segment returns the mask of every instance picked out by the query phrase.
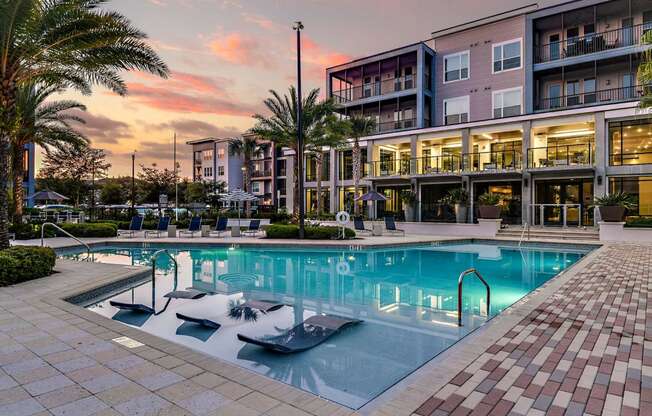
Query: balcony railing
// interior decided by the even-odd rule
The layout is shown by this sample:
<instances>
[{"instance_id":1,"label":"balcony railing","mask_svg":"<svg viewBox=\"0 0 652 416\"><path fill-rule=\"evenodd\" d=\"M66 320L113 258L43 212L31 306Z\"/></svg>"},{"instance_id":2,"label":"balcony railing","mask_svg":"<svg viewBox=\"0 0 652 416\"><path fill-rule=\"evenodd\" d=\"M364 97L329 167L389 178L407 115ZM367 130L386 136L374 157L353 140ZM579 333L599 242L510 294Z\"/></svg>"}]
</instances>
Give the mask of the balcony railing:
<instances>
[{"instance_id":1,"label":"balcony railing","mask_svg":"<svg viewBox=\"0 0 652 416\"><path fill-rule=\"evenodd\" d=\"M376 131L380 133L399 130L408 129L413 129L417 127L417 118L408 119L388 122L377 123Z\"/></svg>"},{"instance_id":2,"label":"balcony railing","mask_svg":"<svg viewBox=\"0 0 652 416\"><path fill-rule=\"evenodd\" d=\"M510 150L470 153L464 155L463 160L464 164L462 169L467 172L488 172L518 170L522 168L522 151L520 150L514 149Z\"/></svg>"},{"instance_id":3,"label":"balcony railing","mask_svg":"<svg viewBox=\"0 0 652 416\"><path fill-rule=\"evenodd\" d=\"M266 177L271 177L272 175L272 171L270 170L255 170L252 172L252 176L253 178Z\"/></svg>"},{"instance_id":4,"label":"balcony railing","mask_svg":"<svg viewBox=\"0 0 652 416\"><path fill-rule=\"evenodd\" d=\"M545 111L592 105L603 103L612 103L638 100L645 94L645 88L642 84L635 86L600 90L592 92L583 92L581 93L541 99L538 104L537 111Z\"/></svg>"},{"instance_id":5,"label":"balcony railing","mask_svg":"<svg viewBox=\"0 0 652 416\"><path fill-rule=\"evenodd\" d=\"M413 163L413 173L419 175L436 175L459 172L462 168L462 158L457 154L447 154L449 155L432 156L428 156L412 159Z\"/></svg>"},{"instance_id":6,"label":"balcony railing","mask_svg":"<svg viewBox=\"0 0 652 416\"><path fill-rule=\"evenodd\" d=\"M416 88L416 78L413 76L390 79L357 86L353 86L342 90L333 91L332 96L337 104L343 104L359 100L388 94Z\"/></svg>"},{"instance_id":7,"label":"balcony railing","mask_svg":"<svg viewBox=\"0 0 652 416\"><path fill-rule=\"evenodd\" d=\"M412 161L409 159L388 159L388 160L368 162L368 166L367 171L369 172L369 176L375 177L390 176L403 176L412 174Z\"/></svg>"},{"instance_id":8,"label":"balcony railing","mask_svg":"<svg viewBox=\"0 0 652 416\"><path fill-rule=\"evenodd\" d=\"M535 63L541 63L554 61L571 57L578 56L630 46L641 44L641 38L648 30L652 30L652 23L645 23L629 27L625 27L603 32L589 34L579 37L574 37L560 41L542 45L537 48L535 59Z\"/></svg>"},{"instance_id":9,"label":"balcony railing","mask_svg":"<svg viewBox=\"0 0 652 416\"><path fill-rule=\"evenodd\" d=\"M528 149L528 168L555 168L573 166L592 166L594 158L594 144L590 143L585 143L532 148Z\"/></svg>"}]
</instances>

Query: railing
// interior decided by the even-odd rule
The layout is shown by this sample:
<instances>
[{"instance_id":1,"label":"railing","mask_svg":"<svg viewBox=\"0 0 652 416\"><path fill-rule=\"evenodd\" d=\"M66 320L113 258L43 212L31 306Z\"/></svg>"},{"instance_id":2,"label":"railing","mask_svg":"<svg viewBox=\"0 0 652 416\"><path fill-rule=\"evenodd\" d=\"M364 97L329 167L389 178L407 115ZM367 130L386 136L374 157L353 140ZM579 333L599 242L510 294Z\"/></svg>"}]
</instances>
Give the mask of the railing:
<instances>
[{"instance_id":1,"label":"railing","mask_svg":"<svg viewBox=\"0 0 652 416\"><path fill-rule=\"evenodd\" d=\"M532 148L528 149L528 168L551 168L571 166L589 166L593 164L593 147L592 143L584 143L582 144L553 146Z\"/></svg>"},{"instance_id":2,"label":"railing","mask_svg":"<svg viewBox=\"0 0 652 416\"><path fill-rule=\"evenodd\" d=\"M521 247L526 231L527 233L527 239L529 242L530 238L530 228L528 222L524 222L524 223L518 246Z\"/></svg>"},{"instance_id":3,"label":"railing","mask_svg":"<svg viewBox=\"0 0 652 416\"><path fill-rule=\"evenodd\" d=\"M368 169L370 176L374 177L391 176L403 176L412 174L411 159L390 159L388 160L368 162Z\"/></svg>"},{"instance_id":4,"label":"railing","mask_svg":"<svg viewBox=\"0 0 652 416\"><path fill-rule=\"evenodd\" d=\"M463 155L463 170L467 172L493 172L501 170L517 170L522 168L522 150L511 149L513 150L495 151L487 152L467 153Z\"/></svg>"},{"instance_id":5,"label":"railing","mask_svg":"<svg viewBox=\"0 0 652 416\"><path fill-rule=\"evenodd\" d=\"M462 169L461 157L457 154L447 154L449 155L432 156L428 156L412 159L413 167L413 173L420 175L432 175L458 172Z\"/></svg>"},{"instance_id":6,"label":"railing","mask_svg":"<svg viewBox=\"0 0 652 416\"><path fill-rule=\"evenodd\" d=\"M589 92L585 92L555 97L541 98L537 104L537 111L545 111L593 105L603 103L613 103L639 100L645 93L645 86L641 85L634 86L608 89Z\"/></svg>"},{"instance_id":7,"label":"railing","mask_svg":"<svg viewBox=\"0 0 652 416\"><path fill-rule=\"evenodd\" d=\"M633 165L652 164L652 151L645 150L647 151L642 151L623 153L613 153L609 155L610 159L610 165L612 166Z\"/></svg>"},{"instance_id":8,"label":"railing","mask_svg":"<svg viewBox=\"0 0 652 416\"><path fill-rule=\"evenodd\" d=\"M486 312L488 318L490 315L490 288L488 284L485 280L476 269L473 268L466 270L459 275L458 282L458 311L457 309L458 317L458 327L464 326L462 324L462 292L463 280L466 275L471 274L475 274L484 285L486 288L487 308Z\"/></svg>"},{"instance_id":9,"label":"railing","mask_svg":"<svg viewBox=\"0 0 652 416\"><path fill-rule=\"evenodd\" d=\"M354 86L340 90L333 91L332 96L337 104L342 104L367 98L384 95L392 93L416 88L416 79L413 75L408 77L403 77L374 82L362 85Z\"/></svg>"},{"instance_id":10,"label":"railing","mask_svg":"<svg viewBox=\"0 0 652 416\"><path fill-rule=\"evenodd\" d=\"M272 176L272 171L270 170L255 170L252 172L252 176L253 178L264 177L268 177Z\"/></svg>"},{"instance_id":11,"label":"railing","mask_svg":"<svg viewBox=\"0 0 652 416\"><path fill-rule=\"evenodd\" d=\"M338 177L339 180L353 180L353 168L352 164L338 164L339 168ZM361 174L361 178L369 176L369 164L363 161L360 167Z\"/></svg>"},{"instance_id":12,"label":"railing","mask_svg":"<svg viewBox=\"0 0 652 416\"><path fill-rule=\"evenodd\" d=\"M625 27L603 32L589 34L579 37L575 37L542 45L537 48L535 59L535 63L542 63L609 50L641 44L641 39L645 32L652 29L652 23L645 23L629 27Z\"/></svg>"},{"instance_id":13,"label":"railing","mask_svg":"<svg viewBox=\"0 0 652 416\"><path fill-rule=\"evenodd\" d=\"M164 312L168 307L172 299L169 296L164 307L161 311L157 312L155 307L156 301L156 262L158 258L161 254L164 254L172 260L174 267L174 284L173 291L177 290L178 278L178 264L176 260L166 249L156 251L151 257L152 267L152 308L155 315L159 315Z\"/></svg>"},{"instance_id":14,"label":"railing","mask_svg":"<svg viewBox=\"0 0 652 416\"><path fill-rule=\"evenodd\" d=\"M87 260L91 261L91 250L90 246L78 238L74 236L60 227L53 223L48 222L41 225L41 247L44 247L45 229L48 226L52 227L71 238L81 244L86 248L87 252Z\"/></svg>"},{"instance_id":15,"label":"railing","mask_svg":"<svg viewBox=\"0 0 652 416\"><path fill-rule=\"evenodd\" d=\"M581 219L582 213L582 204L548 204L544 203L542 204L531 204L532 213L531 222L533 226L537 226L537 217L536 212L539 211L539 225L544 226L545 224L545 212L546 208L551 208L554 210L559 209L561 217L561 224L564 228L568 226L568 219L569 209L577 209L578 215L577 227L581 227L582 223Z\"/></svg>"},{"instance_id":16,"label":"railing","mask_svg":"<svg viewBox=\"0 0 652 416\"><path fill-rule=\"evenodd\" d=\"M407 129L413 129L417 127L417 121L416 117L411 119L407 119L388 122L384 122L378 123L376 129L378 133Z\"/></svg>"}]
</instances>

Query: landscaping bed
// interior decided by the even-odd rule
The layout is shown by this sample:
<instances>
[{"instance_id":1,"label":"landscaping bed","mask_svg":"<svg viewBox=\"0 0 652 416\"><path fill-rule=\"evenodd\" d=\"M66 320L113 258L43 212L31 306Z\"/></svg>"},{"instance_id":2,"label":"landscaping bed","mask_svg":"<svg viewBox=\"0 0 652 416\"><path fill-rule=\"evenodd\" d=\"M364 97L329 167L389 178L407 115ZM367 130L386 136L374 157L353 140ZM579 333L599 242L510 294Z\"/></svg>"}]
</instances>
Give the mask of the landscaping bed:
<instances>
[{"instance_id":1,"label":"landscaping bed","mask_svg":"<svg viewBox=\"0 0 652 416\"><path fill-rule=\"evenodd\" d=\"M299 226L294 224L273 224L265 228L266 234L266 238L273 239L295 239L299 238ZM305 238L312 240L324 240L337 239L340 233L341 228L333 226L305 226ZM346 238L354 238L357 234L351 229L345 227L345 234Z\"/></svg>"},{"instance_id":2,"label":"landscaping bed","mask_svg":"<svg viewBox=\"0 0 652 416\"><path fill-rule=\"evenodd\" d=\"M55 265L56 257L54 250L47 247L21 246L16 246L4 250L0 250L0 286L4 286L11 285L47 276L51 274Z\"/></svg>"}]
</instances>

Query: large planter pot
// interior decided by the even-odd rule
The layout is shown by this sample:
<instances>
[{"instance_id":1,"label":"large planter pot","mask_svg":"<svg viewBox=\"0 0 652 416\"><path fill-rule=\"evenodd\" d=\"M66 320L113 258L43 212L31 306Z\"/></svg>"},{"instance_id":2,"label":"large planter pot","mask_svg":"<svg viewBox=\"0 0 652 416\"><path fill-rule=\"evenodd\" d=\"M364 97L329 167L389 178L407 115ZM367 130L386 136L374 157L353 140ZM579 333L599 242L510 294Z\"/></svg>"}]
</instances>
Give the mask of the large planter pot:
<instances>
[{"instance_id":1,"label":"large planter pot","mask_svg":"<svg viewBox=\"0 0 652 416\"><path fill-rule=\"evenodd\" d=\"M494 206L490 205L488 206L482 205L478 207L479 215L479 217L483 219L499 219L500 217L501 211L501 207L499 206Z\"/></svg>"},{"instance_id":2,"label":"large planter pot","mask_svg":"<svg viewBox=\"0 0 652 416\"><path fill-rule=\"evenodd\" d=\"M459 223L465 223L467 218L467 209L466 205L460 204L455 204L455 208L456 222Z\"/></svg>"},{"instance_id":3,"label":"large planter pot","mask_svg":"<svg viewBox=\"0 0 652 416\"><path fill-rule=\"evenodd\" d=\"M415 217L415 211L414 207L408 204L406 204L405 206L404 204L404 209L405 221L406 221L410 222L415 221L414 215Z\"/></svg>"},{"instance_id":4,"label":"large planter pot","mask_svg":"<svg viewBox=\"0 0 652 416\"><path fill-rule=\"evenodd\" d=\"M609 222L621 222L624 220L626 212L626 208L619 206L600 206L599 210L602 221Z\"/></svg>"}]
</instances>

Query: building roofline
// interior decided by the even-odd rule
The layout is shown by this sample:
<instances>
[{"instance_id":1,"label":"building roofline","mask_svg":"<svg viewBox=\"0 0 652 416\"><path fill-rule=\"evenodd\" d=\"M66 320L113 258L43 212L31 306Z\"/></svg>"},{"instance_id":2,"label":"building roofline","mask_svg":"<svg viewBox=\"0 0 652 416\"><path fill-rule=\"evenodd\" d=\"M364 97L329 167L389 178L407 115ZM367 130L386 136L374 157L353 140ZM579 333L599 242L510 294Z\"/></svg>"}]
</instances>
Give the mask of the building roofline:
<instances>
[{"instance_id":1,"label":"building roofline","mask_svg":"<svg viewBox=\"0 0 652 416\"><path fill-rule=\"evenodd\" d=\"M379 52L374 54L362 57L343 63L326 68L327 72L334 69L367 60L373 60L373 58L383 55L388 54L415 47L416 46L422 45L428 49L433 53L436 52L431 48L423 41L419 41L414 43Z\"/></svg>"},{"instance_id":2,"label":"building roofline","mask_svg":"<svg viewBox=\"0 0 652 416\"><path fill-rule=\"evenodd\" d=\"M444 36L471 29L484 25L493 23L529 13L538 10L538 3L532 3L527 5L485 17L452 26L431 32L431 39L435 39Z\"/></svg>"},{"instance_id":3,"label":"building roofline","mask_svg":"<svg viewBox=\"0 0 652 416\"><path fill-rule=\"evenodd\" d=\"M195 139L186 141L186 145L190 145L207 143L218 142L223 142L228 141L233 139L235 137L219 138L208 137L208 138L199 139Z\"/></svg>"}]
</instances>

